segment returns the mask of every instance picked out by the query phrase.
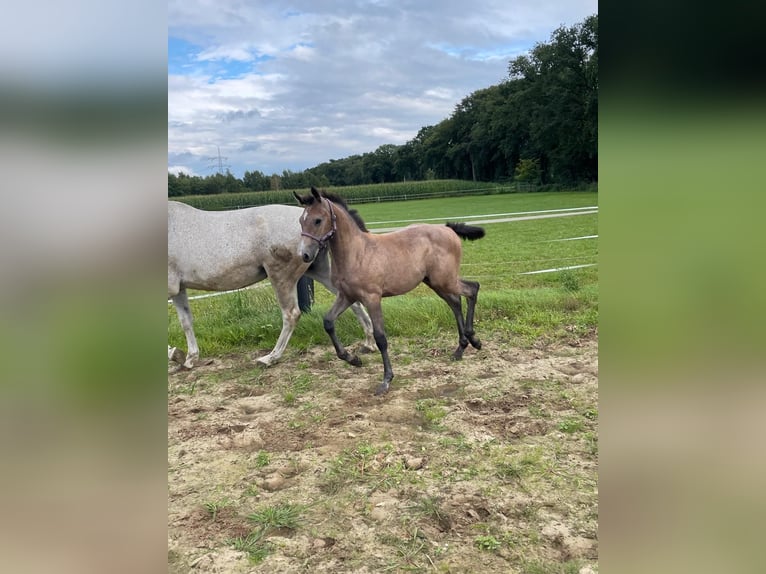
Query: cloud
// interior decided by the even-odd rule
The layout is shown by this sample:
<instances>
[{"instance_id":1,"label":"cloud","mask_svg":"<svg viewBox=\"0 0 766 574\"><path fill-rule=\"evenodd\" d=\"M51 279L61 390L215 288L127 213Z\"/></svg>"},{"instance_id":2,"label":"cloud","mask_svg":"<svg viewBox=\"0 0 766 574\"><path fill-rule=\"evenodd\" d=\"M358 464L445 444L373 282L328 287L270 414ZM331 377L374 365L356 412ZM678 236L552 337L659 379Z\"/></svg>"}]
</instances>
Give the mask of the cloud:
<instances>
[{"instance_id":1,"label":"cloud","mask_svg":"<svg viewBox=\"0 0 766 574\"><path fill-rule=\"evenodd\" d=\"M574 25L597 10L597 1L476 1L467 13L464 2L427 0L416 2L358 2L353 9L328 1L294 1L286 11L282 2L267 0L247 5L237 1L170 0L168 10L170 44L187 47L174 51L168 79L168 129L169 163L173 154L190 153L196 160L184 163L203 175L211 172L208 159L219 145L237 177L249 170L280 173L285 169L299 171L322 162L372 151L384 144L402 144L415 136L421 127L443 121L466 95L507 79L508 61L547 40L556 27Z\"/></svg>"},{"instance_id":2,"label":"cloud","mask_svg":"<svg viewBox=\"0 0 766 574\"><path fill-rule=\"evenodd\" d=\"M186 166L180 165L168 165L168 172L178 176L179 173L183 173L190 176L197 175L194 170Z\"/></svg>"}]
</instances>

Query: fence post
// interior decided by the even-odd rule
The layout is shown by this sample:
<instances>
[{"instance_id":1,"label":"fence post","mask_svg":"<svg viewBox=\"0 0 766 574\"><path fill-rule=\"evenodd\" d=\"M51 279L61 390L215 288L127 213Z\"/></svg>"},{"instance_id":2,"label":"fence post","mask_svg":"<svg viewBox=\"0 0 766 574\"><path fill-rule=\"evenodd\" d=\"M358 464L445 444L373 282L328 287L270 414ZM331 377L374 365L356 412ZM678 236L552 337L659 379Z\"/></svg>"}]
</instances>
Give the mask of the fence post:
<instances>
[{"instance_id":1,"label":"fence post","mask_svg":"<svg viewBox=\"0 0 766 574\"><path fill-rule=\"evenodd\" d=\"M305 312L310 311L314 298L314 280L304 275L299 280L297 284L298 305L301 312Z\"/></svg>"}]
</instances>

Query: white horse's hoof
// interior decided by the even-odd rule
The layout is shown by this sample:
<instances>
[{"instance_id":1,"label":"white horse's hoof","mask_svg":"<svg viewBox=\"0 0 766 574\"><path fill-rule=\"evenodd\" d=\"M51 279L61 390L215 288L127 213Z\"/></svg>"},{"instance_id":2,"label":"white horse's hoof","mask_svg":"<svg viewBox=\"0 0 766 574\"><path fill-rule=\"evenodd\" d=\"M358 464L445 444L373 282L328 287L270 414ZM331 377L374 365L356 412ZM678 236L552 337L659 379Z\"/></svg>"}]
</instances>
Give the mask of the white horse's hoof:
<instances>
[{"instance_id":1,"label":"white horse's hoof","mask_svg":"<svg viewBox=\"0 0 766 574\"><path fill-rule=\"evenodd\" d=\"M257 359L256 362L259 366L268 367L272 365L272 364L277 361L273 360L270 355L268 355Z\"/></svg>"}]
</instances>

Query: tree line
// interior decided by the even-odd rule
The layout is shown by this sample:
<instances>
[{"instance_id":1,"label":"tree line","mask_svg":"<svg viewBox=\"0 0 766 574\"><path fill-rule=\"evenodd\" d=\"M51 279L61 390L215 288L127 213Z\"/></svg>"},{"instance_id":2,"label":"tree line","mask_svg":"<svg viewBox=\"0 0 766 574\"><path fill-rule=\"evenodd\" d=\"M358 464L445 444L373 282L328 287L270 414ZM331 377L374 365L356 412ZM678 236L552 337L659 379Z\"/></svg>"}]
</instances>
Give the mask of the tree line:
<instances>
[{"instance_id":1,"label":"tree line","mask_svg":"<svg viewBox=\"0 0 766 574\"><path fill-rule=\"evenodd\" d=\"M301 172L283 171L281 175L247 170L241 180L228 172L205 177L168 174L168 196L307 188L312 185L323 187L435 179L458 179L478 181L520 181L541 185L573 185L596 182L598 171L598 15L591 15L578 25L556 28L548 42L536 44L530 52L509 62L507 79L499 84L474 92L462 100L448 118L435 125L422 127L413 139L402 145L385 144L370 152L325 162Z\"/></svg>"}]
</instances>

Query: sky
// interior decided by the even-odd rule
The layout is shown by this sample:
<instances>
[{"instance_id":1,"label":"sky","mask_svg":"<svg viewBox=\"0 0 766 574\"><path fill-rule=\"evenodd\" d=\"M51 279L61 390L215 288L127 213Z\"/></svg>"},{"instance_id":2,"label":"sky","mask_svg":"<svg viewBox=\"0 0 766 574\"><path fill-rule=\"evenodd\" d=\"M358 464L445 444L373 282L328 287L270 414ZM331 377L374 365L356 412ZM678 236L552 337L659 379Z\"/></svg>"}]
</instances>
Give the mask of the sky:
<instances>
[{"instance_id":1,"label":"sky","mask_svg":"<svg viewBox=\"0 0 766 574\"><path fill-rule=\"evenodd\" d=\"M224 168L240 179L247 170L281 174L284 170L301 171L327 161L370 152L385 144L401 145L414 138L422 127L439 123L470 93L507 80L509 61L530 51L538 42L549 42L552 31L561 26L573 26L598 11L597 0L390 0L346 1L310 0L168 0L168 172L205 176Z\"/></svg>"}]
</instances>

